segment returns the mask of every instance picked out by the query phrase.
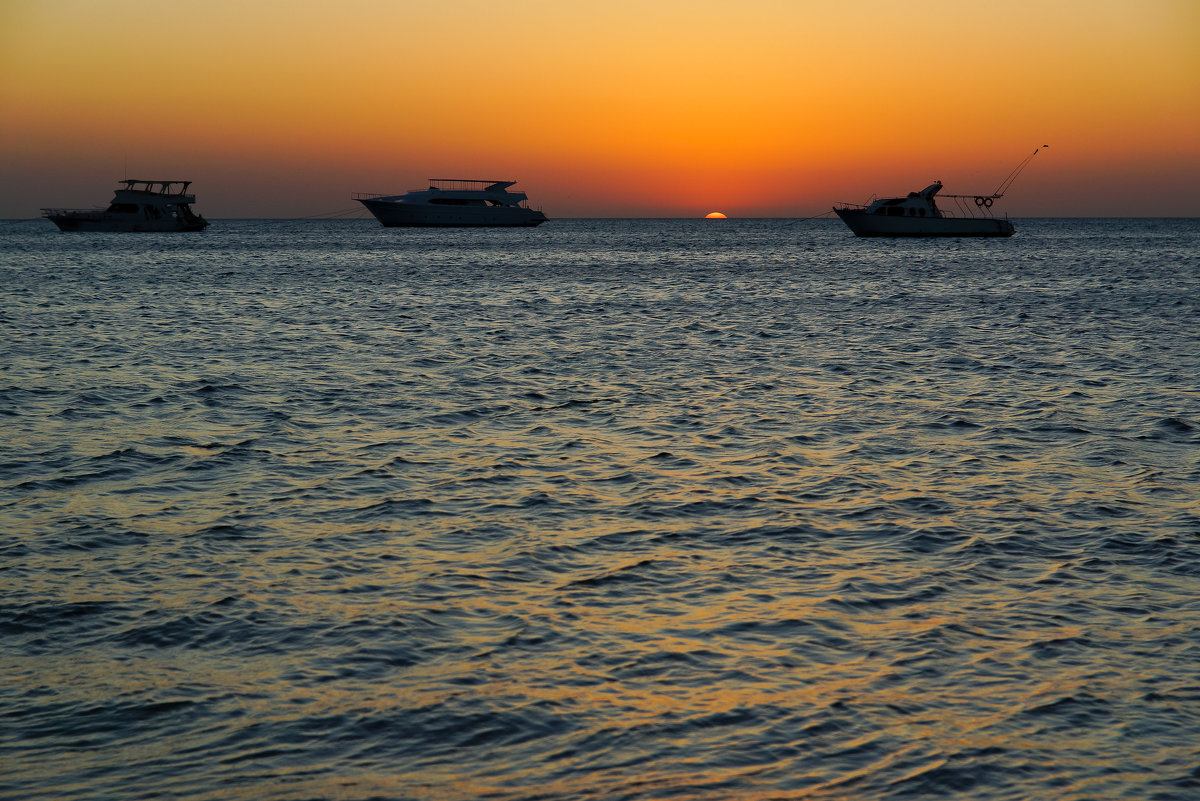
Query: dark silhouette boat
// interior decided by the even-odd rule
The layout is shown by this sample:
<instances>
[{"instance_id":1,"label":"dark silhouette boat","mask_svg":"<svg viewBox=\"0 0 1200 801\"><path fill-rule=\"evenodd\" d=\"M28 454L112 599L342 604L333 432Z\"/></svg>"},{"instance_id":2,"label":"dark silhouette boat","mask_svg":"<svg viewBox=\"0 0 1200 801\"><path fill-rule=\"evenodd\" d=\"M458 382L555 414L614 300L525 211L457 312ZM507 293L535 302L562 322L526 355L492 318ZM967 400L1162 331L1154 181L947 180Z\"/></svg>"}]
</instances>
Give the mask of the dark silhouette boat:
<instances>
[{"instance_id":1,"label":"dark silhouette boat","mask_svg":"<svg viewBox=\"0 0 1200 801\"><path fill-rule=\"evenodd\" d=\"M112 202L106 209L42 209L44 217L51 220L64 232L161 232L202 231L209 223L202 217L192 212L190 205L195 202L195 196L187 192L191 181L168 181L133 179L126 179L121 182L125 187L116 189Z\"/></svg>"},{"instance_id":2,"label":"dark silhouette boat","mask_svg":"<svg viewBox=\"0 0 1200 801\"><path fill-rule=\"evenodd\" d=\"M832 209L858 237L1010 237L1016 229L1006 217L996 217L992 212L993 203L1002 197L1015 179L1041 148L1040 147L1017 166L993 193L984 195L965 195L947 194L940 197L955 200L956 209L953 213L939 208L935 200L943 186L941 181L936 181L922 190L911 192L906 196L874 199L866 204L841 203Z\"/></svg>"},{"instance_id":3,"label":"dark silhouette boat","mask_svg":"<svg viewBox=\"0 0 1200 801\"><path fill-rule=\"evenodd\" d=\"M428 188L395 195L384 195L357 193L351 197L364 205L385 227L420 226L460 226L485 227L536 226L548 220L542 211L528 207L526 193L507 191L516 181L464 179L430 179Z\"/></svg>"},{"instance_id":4,"label":"dark silhouette boat","mask_svg":"<svg viewBox=\"0 0 1200 801\"><path fill-rule=\"evenodd\" d=\"M934 199L942 187L940 180L935 182L919 192L911 192L905 197L876 199L868 205L842 204L834 207L835 212L857 236L916 237L948 236L953 237L1006 237L1014 234L1015 228L1007 218L991 217L990 208L995 196L974 198L980 211L978 216L955 216L940 209ZM960 198L965 196L949 195L944 197Z\"/></svg>"}]
</instances>

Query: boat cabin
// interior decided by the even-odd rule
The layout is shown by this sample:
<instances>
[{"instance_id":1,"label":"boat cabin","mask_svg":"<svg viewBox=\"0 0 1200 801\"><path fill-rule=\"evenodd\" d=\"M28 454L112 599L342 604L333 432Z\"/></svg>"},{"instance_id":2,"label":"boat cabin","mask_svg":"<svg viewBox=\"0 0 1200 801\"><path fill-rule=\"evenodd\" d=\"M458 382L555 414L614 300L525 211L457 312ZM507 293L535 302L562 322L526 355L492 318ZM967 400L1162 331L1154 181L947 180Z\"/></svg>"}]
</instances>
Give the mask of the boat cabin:
<instances>
[{"instance_id":1,"label":"boat cabin","mask_svg":"<svg viewBox=\"0 0 1200 801\"><path fill-rule=\"evenodd\" d=\"M877 215L908 217L942 217L941 211L937 207L933 197L941 190L942 184L939 180L919 192L911 192L904 198L888 198L876 200L866 207L865 213Z\"/></svg>"}]
</instances>

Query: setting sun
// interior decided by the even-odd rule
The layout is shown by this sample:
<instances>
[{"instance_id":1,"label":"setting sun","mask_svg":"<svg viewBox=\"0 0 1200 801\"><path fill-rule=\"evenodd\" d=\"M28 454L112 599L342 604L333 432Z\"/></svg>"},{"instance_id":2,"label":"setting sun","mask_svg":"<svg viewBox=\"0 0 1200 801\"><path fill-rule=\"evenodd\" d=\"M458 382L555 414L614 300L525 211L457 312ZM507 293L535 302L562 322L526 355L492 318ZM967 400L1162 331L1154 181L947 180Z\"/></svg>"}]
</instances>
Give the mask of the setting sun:
<instances>
[{"instance_id":1,"label":"setting sun","mask_svg":"<svg viewBox=\"0 0 1200 801\"><path fill-rule=\"evenodd\" d=\"M705 219L727 219L727 215L717 211L708 213L705 217Z\"/></svg>"}]
</instances>

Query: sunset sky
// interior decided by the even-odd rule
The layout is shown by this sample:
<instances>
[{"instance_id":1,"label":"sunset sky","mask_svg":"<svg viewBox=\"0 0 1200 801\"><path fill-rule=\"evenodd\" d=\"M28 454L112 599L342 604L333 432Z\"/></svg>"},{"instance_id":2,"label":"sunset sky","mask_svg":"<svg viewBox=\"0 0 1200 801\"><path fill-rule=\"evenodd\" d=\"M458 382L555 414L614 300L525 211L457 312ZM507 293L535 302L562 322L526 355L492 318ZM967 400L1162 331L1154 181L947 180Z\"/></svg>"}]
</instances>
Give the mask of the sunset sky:
<instances>
[{"instance_id":1,"label":"sunset sky","mask_svg":"<svg viewBox=\"0 0 1200 801\"><path fill-rule=\"evenodd\" d=\"M34 218L43 206L101 206L121 177L192 179L199 212L210 218L315 216L354 208L351 192L400 192L437 177L514 179L550 217L698 217L717 209L733 217L803 217L827 211L834 202L907 192L940 178L949 192L990 192L1025 155L1048 143L997 208L1013 216L1200 216L1200 3L1195 0L1011 0L1001 3L898 0L845 3L753 0L698 0L342 2L211 0L201 3L0 0L0 218Z\"/></svg>"}]
</instances>

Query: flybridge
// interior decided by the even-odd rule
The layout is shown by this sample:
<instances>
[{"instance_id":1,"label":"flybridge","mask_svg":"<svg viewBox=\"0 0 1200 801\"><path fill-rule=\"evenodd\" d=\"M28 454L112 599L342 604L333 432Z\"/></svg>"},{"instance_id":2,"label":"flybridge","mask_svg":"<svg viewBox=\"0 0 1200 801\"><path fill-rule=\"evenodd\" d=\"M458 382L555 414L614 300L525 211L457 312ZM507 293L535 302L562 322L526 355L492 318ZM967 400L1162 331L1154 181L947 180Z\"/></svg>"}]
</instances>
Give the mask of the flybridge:
<instances>
[{"instance_id":1,"label":"flybridge","mask_svg":"<svg viewBox=\"0 0 1200 801\"><path fill-rule=\"evenodd\" d=\"M488 190L502 190L514 185L517 181L509 180L454 179L434 179L429 179L430 188L449 191L477 191L481 188Z\"/></svg>"},{"instance_id":2,"label":"flybridge","mask_svg":"<svg viewBox=\"0 0 1200 801\"><path fill-rule=\"evenodd\" d=\"M173 180L123 179L120 183L124 184L126 191L138 191L169 195L181 195L186 193L191 181ZM179 189L174 191L170 188L175 185L179 185Z\"/></svg>"},{"instance_id":3,"label":"flybridge","mask_svg":"<svg viewBox=\"0 0 1200 801\"><path fill-rule=\"evenodd\" d=\"M481 193L486 192L501 193L508 195L524 197L524 193L510 193L506 190L518 182L514 180L454 179L436 179L430 178L427 187L409 190L408 194L427 193L431 191L442 192L464 192ZM352 200L367 200L388 197L400 197L392 193L352 193Z\"/></svg>"}]
</instances>

